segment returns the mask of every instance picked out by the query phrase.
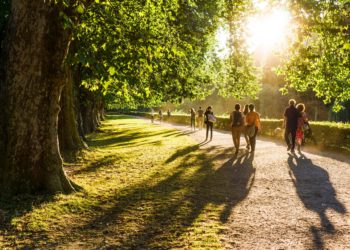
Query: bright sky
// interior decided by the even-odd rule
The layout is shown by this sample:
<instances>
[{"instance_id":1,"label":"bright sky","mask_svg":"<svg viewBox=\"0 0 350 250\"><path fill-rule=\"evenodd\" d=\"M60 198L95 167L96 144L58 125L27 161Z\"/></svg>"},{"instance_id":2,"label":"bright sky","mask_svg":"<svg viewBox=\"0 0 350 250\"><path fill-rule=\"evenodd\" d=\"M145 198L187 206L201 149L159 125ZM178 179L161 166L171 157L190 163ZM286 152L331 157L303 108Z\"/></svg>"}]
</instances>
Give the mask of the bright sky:
<instances>
[{"instance_id":1,"label":"bright sky","mask_svg":"<svg viewBox=\"0 0 350 250\"><path fill-rule=\"evenodd\" d=\"M273 51L283 48L287 41L291 28L291 15L286 9L280 8L274 8L272 9L268 7L267 1L256 1L256 6L259 11L257 14L248 19L246 28L248 48L252 53L257 52L260 54L267 54ZM229 54L229 50L227 47L227 43L229 36L228 31L221 26L218 30L216 35L218 52L220 57L224 57Z\"/></svg>"}]
</instances>

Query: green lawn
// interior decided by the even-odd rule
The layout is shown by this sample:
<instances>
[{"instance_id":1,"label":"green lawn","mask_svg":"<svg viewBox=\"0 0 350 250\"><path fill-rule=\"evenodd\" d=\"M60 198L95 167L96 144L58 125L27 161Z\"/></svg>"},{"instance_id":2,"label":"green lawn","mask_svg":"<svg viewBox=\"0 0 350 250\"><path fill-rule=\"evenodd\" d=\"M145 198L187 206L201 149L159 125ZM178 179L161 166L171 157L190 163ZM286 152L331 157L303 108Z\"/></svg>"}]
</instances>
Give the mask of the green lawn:
<instances>
[{"instance_id":1,"label":"green lawn","mask_svg":"<svg viewBox=\"0 0 350 250\"><path fill-rule=\"evenodd\" d=\"M88 248L130 248L137 247L141 249L150 248L202 248L212 249L224 247L226 222L233 207L247 196L254 171L252 164L245 168L238 168L233 172L230 158L231 150L219 150L215 148L199 149L198 145L190 138L178 131L151 124L147 121L124 116L110 115L98 132L89 136L89 149L82 152L75 163L66 164L66 170L71 179L83 187L84 191L68 195L18 197L9 201L0 201L0 248L54 248L59 246L63 249Z\"/></svg>"}]
</instances>

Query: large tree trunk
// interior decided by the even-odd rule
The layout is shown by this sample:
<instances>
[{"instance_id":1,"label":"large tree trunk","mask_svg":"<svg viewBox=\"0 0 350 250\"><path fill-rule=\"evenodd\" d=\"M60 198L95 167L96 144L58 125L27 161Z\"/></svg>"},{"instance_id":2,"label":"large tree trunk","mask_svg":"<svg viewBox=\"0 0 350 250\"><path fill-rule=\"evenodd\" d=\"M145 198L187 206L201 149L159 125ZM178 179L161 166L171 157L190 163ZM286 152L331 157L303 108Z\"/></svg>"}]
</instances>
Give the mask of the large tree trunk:
<instances>
[{"instance_id":1,"label":"large tree trunk","mask_svg":"<svg viewBox=\"0 0 350 250\"><path fill-rule=\"evenodd\" d=\"M81 102L81 106L80 108L82 117L84 133L87 134L94 132L100 125L100 115L99 111L97 93L99 92L88 90L81 86L80 91L80 96Z\"/></svg>"},{"instance_id":2,"label":"large tree trunk","mask_svg":"<svg viewBox=\"0 0 350 250\"><path fill-rule=\"evenodd\" d=\"M78 130L77 115L77 110L75 106L77 102L77 94L74 90L74 79L72 71L70 67L67 67L67 74L66 83L61 96L61 111L59 115L58 129L59 135L59 143L61 152L67 152L72 151L74 152L80 149L84 148L85 145L80 136Z\"/></svg>"},{"instance_id":3,"label":"large tree trunk","mask_svg":"<svg viewBox=\"0 0 350 250\"><path fill-rule=\"evenodd\" d=\"M72 183L68 180L62 167L62 159L59 151L57 130L60 95L65 82L65 74L63 65L68 49L71 35L68 30L63 29L62 21L59 17L60 7L54 4L55 1L40 1L12 0L11 17L9 23L5 48L6 54L5 73L5 81L2 98L5 103L5 120L3 144L4 153L0 167L1 175L1 181L0 186L2 194L31 193L40 191L53 193L58 192L70 192L74 190Z\"/></svg>"}]
</instances>

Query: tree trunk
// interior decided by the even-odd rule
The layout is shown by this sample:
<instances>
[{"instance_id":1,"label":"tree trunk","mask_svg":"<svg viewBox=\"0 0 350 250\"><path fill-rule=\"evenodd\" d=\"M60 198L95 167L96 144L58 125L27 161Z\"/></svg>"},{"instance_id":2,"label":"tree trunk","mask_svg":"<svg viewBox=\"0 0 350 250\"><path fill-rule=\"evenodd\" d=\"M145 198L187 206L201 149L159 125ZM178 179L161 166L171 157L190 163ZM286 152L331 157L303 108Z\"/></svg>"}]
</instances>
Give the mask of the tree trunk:
<instances>
[{"instance_id":1,"label":"tree trunk","mask_svg":"<svg viewBox=\"0 0 350 250\"><path fill-rule=\"evenodd\" d=\"M61 111L59 115L58 125L59 143L61 152L76 151L80 149L84 148L84 143L81 138L78 131L78 126L76 113L76 107L75 107L77 95L74 92L74 80L71 68L67 66L67 72L66 83L64 87L62 92L60 104L61 108Z\"/></svg>"},{"instance_id":2,"label":"tree trunk","mask_svg":"<svg viewBox=\"0 0 350 250\"><path fill-rule=\"evenodd\" d=\"M81 108L80 107L82 117L84 133L87 134L94 132L100 125L99 111L97 101L97 92L95 92L88 90L81 86L80 90Z\"/></svg>"},{"instance_id":3,"label":"tree trunk","mask_svg":"<svg viewBox=\"0 0 350 250\"><path fill-rule=\"evenodd\" d=\"M51 193L62 192L68 193L74 190L72 183L68 180L62 167L62 160L59 150L57 131L60 95L65 82L65 74L63 65L68 49L71 36L69 30L63 29L62 21L59 16L60 10L59 6L52 1L40 1L12 0L11 15L7 32L6 45L5 81L2 98L5 104L5 125L3 129L4 135L4 152L0 167L1 175L1 191L3 195L23 193L47 192Z\"/></svg>"}]
</instances>

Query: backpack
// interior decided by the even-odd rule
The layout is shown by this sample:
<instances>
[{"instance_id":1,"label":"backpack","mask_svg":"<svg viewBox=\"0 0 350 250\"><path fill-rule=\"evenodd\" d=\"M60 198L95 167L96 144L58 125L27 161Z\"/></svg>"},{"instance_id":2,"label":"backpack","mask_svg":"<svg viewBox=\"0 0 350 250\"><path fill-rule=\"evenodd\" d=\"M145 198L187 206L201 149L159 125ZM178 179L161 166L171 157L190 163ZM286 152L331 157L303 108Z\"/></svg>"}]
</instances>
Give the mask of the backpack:
<instances>
[{"instance_id":1,"label":"backpack","mask_svg":"<svg viewBox=\"0 0 350 250\"><path fill-rule=\"evenodd\" d=\"M241 112L235 111L234 111L233 115L233 119L232 126L235 127L242 126L243 124L243 116Z\"/></svg>"}]
</instances>

